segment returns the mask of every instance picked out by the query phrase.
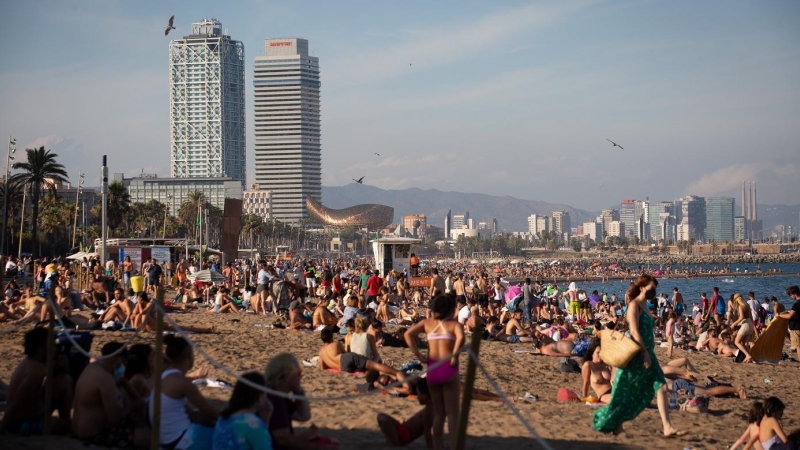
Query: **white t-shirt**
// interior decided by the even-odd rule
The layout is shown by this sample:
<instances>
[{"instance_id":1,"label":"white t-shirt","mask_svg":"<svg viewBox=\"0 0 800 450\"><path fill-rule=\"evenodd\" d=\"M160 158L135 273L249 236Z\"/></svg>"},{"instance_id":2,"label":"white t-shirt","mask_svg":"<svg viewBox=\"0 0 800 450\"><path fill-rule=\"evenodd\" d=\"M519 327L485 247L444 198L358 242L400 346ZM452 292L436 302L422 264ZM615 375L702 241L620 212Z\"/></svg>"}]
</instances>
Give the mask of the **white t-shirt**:
<instances>
[{"instance_id":1,"label":"white t-shirt","mask_svg":"<svg viewBox=\"0 0 800 450\"><path fill-rule=\"evenodd\" d=\"M471 312L469 308L469 306L464 306L459 310L458 317L458 322L463 325L466 324L467 320L471 317Z\"/></svg>"},{"instance_id":2,"label":"white t-shirt","mask_svg":"<svg viewBox=\"0 0 800 450\"><path fill-rule=\"evenodd\" d=\"M6 266L5 270L7 271L15 269L17 266L14 262L9 260L6 265Z\"/></svg>"},{"instance_id":3,"label":"white t-shirt","mask_svg":"<svg viewBox=\"0 0 800 450\"><path fill-rule=\"evenodd\" d=\"M761 306L755 299L749 299L747 302L750 307L751 311L751 314L753 318L757 318L760 310Z\"/></svg>"}]
</instances>

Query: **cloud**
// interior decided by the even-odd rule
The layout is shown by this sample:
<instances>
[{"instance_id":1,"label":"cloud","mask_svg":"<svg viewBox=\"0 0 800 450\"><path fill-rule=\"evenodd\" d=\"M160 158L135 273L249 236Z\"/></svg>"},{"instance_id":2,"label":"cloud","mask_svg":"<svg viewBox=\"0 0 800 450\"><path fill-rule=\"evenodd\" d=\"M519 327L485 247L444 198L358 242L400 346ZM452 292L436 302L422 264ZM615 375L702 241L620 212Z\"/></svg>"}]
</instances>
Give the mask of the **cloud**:
<instances>
[{"instance_id":1,"label":"cloud","mask_svg":"<svg viewBox=\"0 0 800 450\"><path fill-rule=\"evenodd\" d=\"M43 146L48 150L54 146L59 144L65 141L65 137L58 135L49 135L47 136L42 136L38 137L31 142L25 145L26 149L30 148L35 149Z\"/></svg>"},{"instance_id":2,"label":"cloud","mask_svg":"<svg viewBox=\"0 0 800 450\"><path fill-rule=\"evenodd\" d=\"M589 1L556 2L548 5L531 4L518 8L504 10L485 17L476 22L465 23L443 29L439 27L415 32L410 41L388 48L381 48L374 51L361 53L353 59L340 59L332 62L329 73L332 80L354 83L390 78L405 74L410 70L416 70L444 65L499 47L505 48L515 35L546 27L595 2Z\"/></svg>"}]
</instances>

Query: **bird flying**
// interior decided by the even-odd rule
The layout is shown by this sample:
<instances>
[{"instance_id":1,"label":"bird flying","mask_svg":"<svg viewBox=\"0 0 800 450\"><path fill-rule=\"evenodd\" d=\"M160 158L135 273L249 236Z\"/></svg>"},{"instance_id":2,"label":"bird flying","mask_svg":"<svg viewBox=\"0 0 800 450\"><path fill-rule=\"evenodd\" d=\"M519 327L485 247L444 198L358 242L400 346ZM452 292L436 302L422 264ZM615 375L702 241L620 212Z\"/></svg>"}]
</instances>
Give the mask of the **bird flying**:
<instances>
[{"instance_id":1,"label":"bird flying","mask_svg":"<svg viewBox=\"0 0 800 450\"><path fill-rule=\"evenodd\" d=\"M358 179L354 179L352 180L359 184L363 184L363 180L365 177L363 176Z\"/></svg>"},{"instance_id":2,"label":"bird flying","mask_svg":"<svg viewBox=\"0 0 800 450\"><path fill-rule=\"evenodd\" d=\"M171 30L175 29L177 28L173 26L174 20L174 15L170 17L168 25L165 28L165 36L167 36Z\"/></svg>"},{"instance_id":3,"label":"bird flying","mask_svg":"<svg viewBox=\"0 0 800 450\"><path fill-rule=\"evenodd\" d=\"M608 141L615 147L618 147L623 150L625 149L620 145L609 139L605 139Z\"/></svg>"},{"instance_id":4,"label":"bird flying","mask_svg":"<svg viewBox=\"0 0 800 450\"><path fill-rule=\"evenodd\" d=\"M376 152L374 153L376 156L380 156L380 154Z\"/></svg>"}]
</instances>

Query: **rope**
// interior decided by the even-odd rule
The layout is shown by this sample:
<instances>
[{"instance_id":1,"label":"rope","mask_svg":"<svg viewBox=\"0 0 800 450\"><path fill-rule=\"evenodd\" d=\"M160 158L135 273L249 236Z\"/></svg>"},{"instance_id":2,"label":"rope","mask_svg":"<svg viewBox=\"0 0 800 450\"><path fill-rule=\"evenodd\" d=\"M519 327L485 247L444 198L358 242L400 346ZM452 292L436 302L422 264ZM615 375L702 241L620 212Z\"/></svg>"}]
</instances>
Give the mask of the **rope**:
<instances>
[{"instance_id":1,"label":"rope","mask_svg":"<svg viewBox=\"0 0 800 450\"><path fill-rule=\"evenodd\" d=\"M312 397L297 395L275 390L271 388L253 383L249 380L243 378L207 353L190 339L187 334L175 321L170 318L158 303L154 303L161 311L165 320L171 325L173 329L185 339L190 345L195 350L214 366L225 373L225 374L250 387L271 395L292 400L304 400L310 402L319 402L349 400L360 398L381 393L383 391L392 389L400 386L404 383L413 381L444 364L449 362L453 355L458 354L466 349L468 345L462 346L459 350L443 359L430 366L425 370L414 374L405 378L403 382L398 381L387 386L382 389L369 391L365 393L356 395L347 395L328 397Z\"/></svg>"},{"instance_id":2,"label":"rope","mask_svg":"<svg viewBox=\"0 0 800 450\"><path fill-rule=\"evenodd\" d=\"M41 303L37 303L36 307L31 311L27 317L23 318L22 321L16 324L10 329L0 331L0 335L3 335L11 333L15 331L27 323L34 318L37 311L42 308L43 302Z\"/></svg>"},{"instance_id":3,"label":"rope","mask_svg":"<svg viewBox=\"0 0 800 450\"><path fill-rule=\"evenodd\" d=\"M64 333L72 345L81 353L85 356L91 359L95 359L97 361L101 361L105 359L111 358L121 353L127 349L127 345L135 339L141 330L144 329L145 321L136 330L130 338L123 342L123 345L117 350L107 355L95 355L83 349L80 344L77 343L69 332ZM70 330L64 324L61 317L55 313L57 311L57 307L54 302L53 299L48 297L49 305L59 324L65 331Z\"/></svg>"},{"instance_id":4,"label":"rope","mask_svg":"<svg viewBox=\"0 0 800 450\"><path fill-rule=\"evenodd\" d=\"M490 384L501 398L503 402L521 422L528 431L538 442L543 449L548 450L554 450L547 441L542 438L505 395L502 390L494 379L488 372L486 368L482 365L478 357L474 352L472 348L468 348L466 351L487 379Z\"/></svg>"}]
</instances>

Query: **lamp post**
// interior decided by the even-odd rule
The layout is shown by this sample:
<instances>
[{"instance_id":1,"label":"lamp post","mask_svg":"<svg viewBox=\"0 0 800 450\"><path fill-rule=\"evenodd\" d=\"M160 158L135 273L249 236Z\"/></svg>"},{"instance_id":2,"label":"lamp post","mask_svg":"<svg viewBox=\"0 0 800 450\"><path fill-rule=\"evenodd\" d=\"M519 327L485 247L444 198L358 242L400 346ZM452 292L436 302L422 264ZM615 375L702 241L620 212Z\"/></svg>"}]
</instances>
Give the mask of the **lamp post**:
<instances>
[{"instance_id":1,"label":"lamp post","mask_svg":"<svg viewBox=\"0 0 800 450\"><path fill-rule=\"evenodd\" d=\"M20 222L20 228L19 239L18 250L17 255L21 255L22 251L23 231L24 219L26 200L27 188L27 184L23 184L23 199L21 211Z\"/></svg>"},{"instance_id":2,"label":"lamp post","mask_svg":"<svg viewBox=\"0 0 800 450\"><path fill-rule=\"evenodd\" d=\"M79 179L79 183L76 192L75 212L73 224L73 229L72 242L71 247L74 248L75 246L77 226L78 207L82 189L84 182L84 174L80 172Z\"/></svg>"},{"instance_id":3,"label":"lamp post","mask_svg":"<svg viewBox=\"0 0 800 450\"><path fill-rule=\"evenodd\" d=\"M16 140L9 136L8 150L6 163L4 183L4 199L3 218L2 241L0 241L0 254L6 254L6 234L8 215L8 183L10 171L10 163L14 158L12 155L17 151L14 147Z\"/></svg>"},{"instance_id":4,"label":"lamp post","mask_svg":"<svg viewBox=\"0 0 800 450\"><path fill-rule=\"evenodd\" d=\"M101 230L101 260L100 260L102 267L104 267L107 259L107 218L108 196L108 175L107 156L103 155L102 159L101 176L102 211Z\"/></svg>"}]
</instances>

